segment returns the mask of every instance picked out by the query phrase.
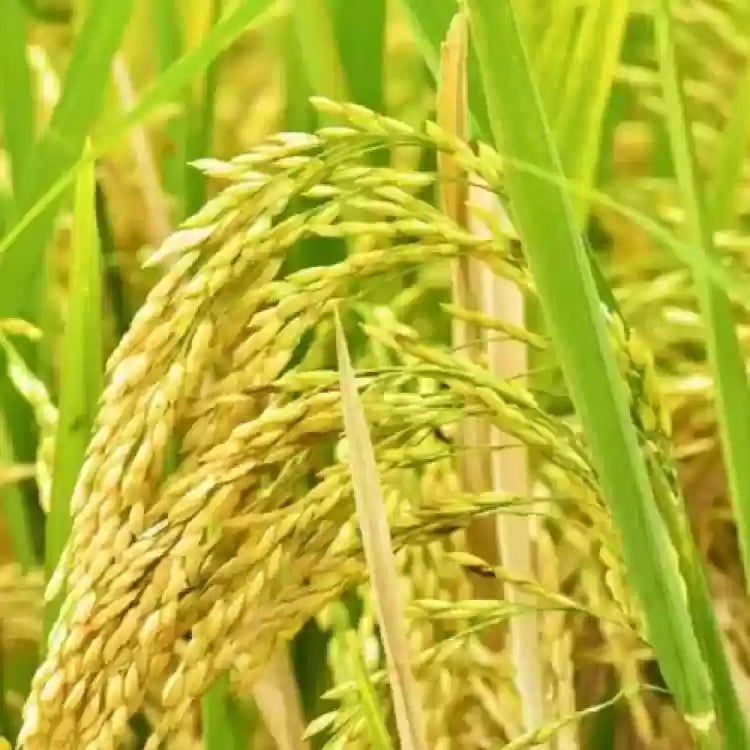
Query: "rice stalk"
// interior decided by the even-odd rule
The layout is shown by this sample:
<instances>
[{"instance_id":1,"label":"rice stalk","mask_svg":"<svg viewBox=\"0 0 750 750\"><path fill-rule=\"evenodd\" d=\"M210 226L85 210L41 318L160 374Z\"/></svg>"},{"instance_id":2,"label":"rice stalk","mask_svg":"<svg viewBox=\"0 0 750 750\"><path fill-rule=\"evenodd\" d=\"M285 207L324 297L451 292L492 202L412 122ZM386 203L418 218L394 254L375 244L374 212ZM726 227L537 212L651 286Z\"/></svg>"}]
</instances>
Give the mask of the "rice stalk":
<instances>
[{"instance_id":1,"label":"rice stalk","mask_svg":"<svg viewBox=\"0 0 750 750\"><path fill-rule=\"evenodd\" d=\"M441 60L438 90L437 123L443 130L457 139L466 140L468 131L467 87L467 66L468 40L465 19L458 13L451 22L441 49ZM480 492L490 488L490 468L487 453L478 447L489 445L489 426L481 419L467 418L461 430L460 442L463 447L459 460L462 487L467 491ZM468 227L467 201L468 193L468 177L461 170L454 155L440 151L437 155L441 206L446 215L462 228ZM472 257L459 257L452 266L452 303L459 308L471 311L479 309L481 286L481 268ZM479 327L468 318L454 317L452 321L452 343L455 349L462 352L474 361L480 360L483 355ZM494 557L493 523L480 520L470 532L470 544L480 554Z\"/></svg>"},{"instance_id":2,"label":"rice stalk","mask_svg":"<svg viewBox=\"0 0 750 750\"><path fill-rule=\"evenodd\" d=\"M530 733L547 724L542 676L543 665L539 645L539 626L537 614L531 610L510 621L510 647L524 719L524 728ZM522 446L514 446L513 437L494 429L490 434L492 449L490 460L493 491L525 495L531 491L527 450ZM523 577L533 577L532 555L534 519L524 515L500 514L496 522L496 530L501 562L506 569ZM524 303L522 294L515 285L496 277L487 269L482 269L482 289L481 308L487 316L521 328L524 322ZM487 342L488 369L496 377L517 382L528 370L527 351L524 343L512 340L505 341L491 340ZM487 192L473 188L470 194L472 204L482 206L488 214L500 215L502 208ZM505 585L505 597L509 602L524 601L515 588ZM487 236L488 228L475 220L471 223L477 236Z\"/></svg>"},{"instance_id":3,"label":"rice stalk","mask_svg":"<svg viewBox=\"0 0 750 750\"><path fill-rule=\"evenodd\" d=\"M509 437L489 428L484 420L467 420L462 439L465 448L463 460L462 485L468 491L480 492L490 483L495 492L508 491L523 495L529 488L525 465L527 458L524 449L508 447ZM511 283L505 284L473 258L464 258L455 263L453 274L453 305L469 311L480 309L487 318L508 322L519 329L523 327L523 303L517 288ZM466 140L468 128L467 82L468 34L465 15L460 12L452 21L443 47L439 97L438 123L445 132L460 140ZM526 730L534 730L545 723L536 616L532 611L510 621L511 651ZM494 341L483 344L480 328L465 317L454 317L453 346L477 360L487 358L490 372L500 378L512 381L527 370L524 346L515 342L502 343ZM448 154L438 154L443 209L459 226L466 227L479 236L487 236L487 231L468 211L469 204L487 204L486 194L468 186L468 176L460 171L455 159ZM531 574L531 550L529 518L500 515L495 523L496 543L504 566L522 575ZM482 540L481 526L477 525L475 547L480 554L494 558L495 551ZM492 445L488 460L477 448L482 445ZM513 602L516 598L516 589L506 588L505 596ZM497 204L485 206L487 214L497 214Z\"/></svg>"}]
</instances>

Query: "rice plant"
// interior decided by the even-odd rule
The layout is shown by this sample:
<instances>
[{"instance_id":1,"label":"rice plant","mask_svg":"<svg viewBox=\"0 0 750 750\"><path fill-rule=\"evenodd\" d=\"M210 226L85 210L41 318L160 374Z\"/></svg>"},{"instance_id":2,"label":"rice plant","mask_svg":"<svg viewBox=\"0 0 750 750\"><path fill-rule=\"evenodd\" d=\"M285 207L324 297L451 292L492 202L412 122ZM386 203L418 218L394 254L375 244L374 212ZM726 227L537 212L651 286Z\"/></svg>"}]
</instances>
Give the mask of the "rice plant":
<instances>
[{"instance_id":1,"label":"rice plant","mask_svg":"<svg viewBox=\"0 0 750 750\"><path fill-rule=\"evenodd\" d=\"M604 3L497 0L268 0L90 3L8 0L0 40L0 130L4 167L0 177L0 747L108 750L127 748L433 749L750 748L749 552L747 328L746 146L749 124L748 12L733 0L614 0Z\"/></svg>"}]
</instances>

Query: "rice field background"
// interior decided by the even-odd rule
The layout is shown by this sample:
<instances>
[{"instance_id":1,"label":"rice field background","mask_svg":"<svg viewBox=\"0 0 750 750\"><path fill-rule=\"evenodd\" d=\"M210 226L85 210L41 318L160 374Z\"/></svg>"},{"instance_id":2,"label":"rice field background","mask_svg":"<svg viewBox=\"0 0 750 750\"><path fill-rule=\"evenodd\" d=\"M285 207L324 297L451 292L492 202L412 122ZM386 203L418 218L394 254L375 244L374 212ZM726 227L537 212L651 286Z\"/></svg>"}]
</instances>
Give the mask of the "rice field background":
<instances>
[{"instance_id":1,"label":"rice field background","mask_svg":"<svg viewBox=\"0 0 750 750\"><path fill-rule=\"evenodd\" d=\"M750 346L750 12L740 0L142 0L2 0L0 7L0 748L46 749L515 750L750 749L750 394L746 372Z\"/></svg>"}]
</instances>

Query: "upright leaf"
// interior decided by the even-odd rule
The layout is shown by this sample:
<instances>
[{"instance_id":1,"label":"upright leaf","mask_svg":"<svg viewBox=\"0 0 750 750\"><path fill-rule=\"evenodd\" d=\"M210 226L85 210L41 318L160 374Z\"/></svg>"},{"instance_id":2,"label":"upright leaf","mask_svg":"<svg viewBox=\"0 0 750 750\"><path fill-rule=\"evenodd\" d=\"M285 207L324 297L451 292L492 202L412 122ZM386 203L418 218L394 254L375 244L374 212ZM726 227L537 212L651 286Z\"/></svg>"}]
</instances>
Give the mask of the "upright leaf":
<instances>
[{"instance_id":1,"label":"upright leaf","mask_svg":"<svg viewBox=\"0 0 750 750\"><path fill-rule=\"evenodd\" d=\"M750 130L750 57L745 63L745 69L731 108L729 118L721 138L715 163L714 175L709 192L709 207L714 229L731 228L737 192L742 182L744 161L748 134Z\"/></svg>"},{"instance_id":2,"label":"upright leaf","mask_svg":"<svg viewBox=\"0 0 750 750\"><path fill-rule=\"evenodd\" d=\"M6 232L17 220L19 213L19 199L26 182L29 161L31 157L36 125L32 79L27 58L27 7L23 0L7 0L2 6L0 25L0 123L4 146L9 160L11 191L3 202L0 220L0 234ZM33 422L26 406L1 373L0 376L0 401L3 405L7 448L18 460L30 460L34 450L35 437ZM20 503L30 510L30 498L25 498L21 487L8 488L7 495L16 498L11 504ZM4 305L3 278L8 286L12 286L11 280L2 270L2 258L0 258L0 309Z\"/></svg>"},{"instance_id":3,"label":"upright leaf","mask_svg":"<svg viewBox=\"0 0 750 750\"><path fill-rule=\"evenodd\" d=\"M3 19L0 25L0 110L4 143L10 162L13 192L16 198L21 191L23 177L31 154L35 128L34 105L31 77L26 55L27 33L26 12L21 0L6 0L3 7Z\"/></svg>"},{"instance_id":4,"label":"upright leaf","mask_svg":"<svg viewBox=\"0 0 750 750\"><path fill-rule=\"evenodd\" d=\"M285 95L285 108L281 124L285 130L306 131L313 130L318 117L310 101L311 90L297 34L295 18L290 14L279 19L273 30L275 36L274 40L281 52L283 84Z\"/></svg>"},{"instance_id":5,"label":"upright leaf","mask_svg":"<svg viewBox=\"0 0 750 750\"><path fill-rule=\"evenodd\" d=\"M383 83L386 19L386 8L387 4L385 0L369 0L363 3L353 3L348 0L329 0L329 6L332 10L333 24L341 61L346 71L351 100L376 111L383 111Z\"/></svg>"},{"instance_id":6,"label":"upright leaf","mask_svg":"<svg viewBox=\"0 0 750 750\"><path fill-rule=\"evenodd\" d=\"M593 186L600 149L602 123L619 60L628 17L629 0L610 0L610 2L590 4L581 27L568 71L566 84L556 127L559 151L565 175L587 191ZM581 224L587 212L588 201L579 195L573 200L576 216Z\"/></svg>"},{"instance_id":7,"label":"upright leaf","mask_svg":"<svg viewBox=\"0 0 750 750\"><path fill-rule=\"evenodd\" d=\"M22 570L27 571L38 564L38 557L36 549L32 517L28 501L17 482L6 483L0 482L0 505L4 523L9 535L14 560L20 565ZM4 399L0 399L0 468L0 475L5 468L14 466L18 461L11 438L8 422L9 408ZM22 321L14 320L0 320L0 342L4 342L3 333L14 333L37 339L39 332ZM6 349L5 354L7 358L6 367L12 367L13 351L7 351L8 347L0 345L0 349Z\"/></svg>"},{"instance_id":8,"label":"upright leaf","mask_svg":"<svg viewBox=\"0 0 750 750\"><path fill-rule=\"evenodd\" d=\"M41 198L52 184L72 166L80 156L84 141L98 116L109 76L111 62L120 45L134 2L130 0L112 3L95 0L87 5L88 11L75 45L72 59L65 73L61 94L48 126L35 145L23 178L23 188L18 197L19 212L25 212ZM50 238L57 204L51 201L20 241L0 258L0 315L16 315L23 310L32 322L39 321L39 299L35 279L44 279L44 254Z\"/></svg>"},{"instance_id":9,"label":"upright leaf","mask_svg":"<svg viewBox=\"0 0 750 750\"><path fill-rule=\"evenodd\" d=\"M176 210L173 218L177 221L186 214L185 207L187 203L186 191L187 173L187 144L188 124L190 115L189 100L186 96L181 110L170 119L165 128L170 144L169 152L163 157L162 168L162 180L165 190L175 198ZM184 46L184 36L181 16L175 0L154 0L153 4L154 24L159 71L163 73L181 56Z\"/></svg>"},{"instance_id":10,"label":"upright leaf","mask_svg":"<svg viewBox=\"0 0 750 750\"><path fill-rule=\"evenodd\" d=\"M211 155L211 148L214 120L215 99L218 80L219 61L217 57L209 63L203 76L201 98L195 105L186 104L186 111L188 115L187 161L191 162ZM185 202L182 208L186 217L198 210L206 200L206 178L203 172L189 165L185 185ZM210 21L211 27L216 26L222 12L223 0L212 0Z\"/></svg>"},{"instance_id":11,"label":"upright leaf","mask_svg":"<svg viewBox=\"0 0 750 750\"><path fill-rule=\"evenodd\" d=\"M565 87L565 80L569 65L569 59L577 25L578 13L578 0L560 0L552 5L548 6L551 17L546 32L537 47L532 59L539 89L549 117L553 120L559 110ZM590 10L600 6L589 5Z\"/></svg>"},{"instance_id":12,"label":"upright leaf","mask_svg":"<svg viewBox=\"0 0 750 750\"><path fill-rule=\"evenodd\" d=\"M102 301L100 257L96 220L94 168L90 165L80 172L76 185L73 224L73 239L70 278L68 290L68 310L63 340L58 426L50 507L46 525L45 566L49 577L56 566L68 537L71 525L70 500L89 440L103 381ZM56 614L56 605L53 601L45 613L46 624L50 625Z\"/></svg>"},{"instance_id":13,"label":"upright leaf","mask_svg":"<svg viewBox=\"0 0 750 750\"><path fill-rule=\"evenodd\" d=\"M750 398L744 358L735 326L730 300L708 275L694 268L694 277L700 310L706 325L708 356L715 383L715 391L724 458L736 520L746 584L750 587L750 474L745 463L750 452ZM692 242L707 257L716 257L710 214L699 176L681 76L676 51L670 0L661 0L656 16L658 50L673 160L685 210L686 228ZM696 626L713 676L719 714L729 747L750 746L750 733L737 697L709 600L706 596L701 610L696 613Z\"/></svg>"},{"instance_id":14,"label":"upright leaf","mask_svg":"<svg viewBox=\"0 0 750 750\"><path fill-rule=\"evenodd\" d=\"M311 89L317 94L322 95L337 101L349 101L349 89L347 75L344 69L336 42L332 17L326 4L320 0L313 0L309 2L296 2L292 4L292 9L299 46Z\"/></svg>"},{"instance_id":15,"label":"upright leaf","mask_svg":"<svg viewBox=\"0 0 750 750\"><path fill-rule=\"evenodd\" d=\"M101 133L94 150L85 158L75 162L79 152L72 156L65 171L37 189L34 200L26 201L28 207L16 224L0 243L0 315L5 315L7 310L23 309L23 299L49 239L58 199L76 176L83 163L92 162L109 151L130 129L181 90L221 52L243 33L248 26L273 4L274 0L242 0L225 12L199 45L186 52L155 80L153 84L142 94L133 109L119 117L109 119L102 124ZM15 285L9 282L4 270L18 268L21 272ZM121 12L120 6L116 4L117 14ZM130 5L133 0L124 0Z\"/></svg>"},{"instance_id":16,"label":"upright leaf","mask_svg":"<svg viewBox=\"0 0 750 750\"><path fill-rule=\"evenodd\" d=\"M0 497L4 522L10 537L10 541L14 558L24 571L29 570L37 564L37 556L33 541L33 533L27 508L23 495L15 484L0 486ZM0 409L0 463L9 465L13 463L15 458L4 415Z\"/></svg>"},{"instance_id":17,"label":"upright leaf","mask_svg":"<svg viewBox=\"0 0 750 750\"><path fill-rule=\"evenodd\" d=\"M663 552L670 542L657 510L635 428L630 419L625 386L618 371L583 239L577 228L570 196L560 184L543 180L511 161L507 165L505 177L516 226L520 233L541 300L542 309L601 482L602 489L620 535L628 576L643 608L649 636L666 679L683 714L692 725L703 747L716 747L712 688L688 613L676 560ZM562 167L531 71L513 4L510 0L465 0L478 53L495 140L511 156L522 160L542 172L560 177Z\"/></svg>"}]
</instances>

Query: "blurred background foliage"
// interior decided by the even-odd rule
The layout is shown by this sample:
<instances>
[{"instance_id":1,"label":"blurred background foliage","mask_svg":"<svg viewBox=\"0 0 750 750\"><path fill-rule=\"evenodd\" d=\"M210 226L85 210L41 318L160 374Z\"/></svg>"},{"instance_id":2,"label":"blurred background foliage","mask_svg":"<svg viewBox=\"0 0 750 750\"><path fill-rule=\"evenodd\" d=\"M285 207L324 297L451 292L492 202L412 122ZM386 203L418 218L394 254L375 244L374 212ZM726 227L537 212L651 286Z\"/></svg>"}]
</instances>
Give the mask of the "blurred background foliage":
<instances>
[{"instance_id":1,"label":"blurred background foliage","mask_svg":"<svg viewBox=\"0 0 750 750\"><path fill-rule=\"evenodd\" d=\"M0 315L9 341L0 356L9 367L0 370L0 563L21 565L0 576L0 692L5 698L0 734L14 735L41 638L40 569L45 557L44 493L50 491L45 440L57 430L56 413L64 392L65 324L75 303L73 182L81 177L81 156L94 161L94 210L103 281L100 347L83 351L81 369L100 370L156 280L156 271L141 268L142 261L217 191L217 184L190 164L206 156L224 160L248 151L275 131L309 131L328 122L308 101L312 94L361 104L414 126L435 117L439 48L458 5L452 0L120 0L3 0L0 22L0 237ZM676 188L656 59L652 2L614 2L598 15L582 0L518 3L545 107L555 128L566 169L611 199L638 210L661 225L677 232L685 220ZM681 482L743 697L750 697L750 614L718 437L702 325L688 271L639 225L606 205L593 204L584 227L627 321L642 335L653 352L673 419ZM716 236L724 265L738 278L746 278L750 245L750 167L745 155L750 98L750 13L742 2L727 0L681 0L674 5L678 46L701 173L710 180L723 168L729 188L716 196L723 209ZM433 343L450 344L450 323L432 313L451 294L449 270L431 266L367 291L368 304L384 303ZM646 700L652 718L613 706L587 723L588 747L685 747L688 740L668 701ZM294 639L292 654L307 721L333 705L319 698L333 683L327 660L327 635L312 619ZM287 270L333 263L350 252L343 239L304 239L285 260ZM534 362L534 388L550 410L566 417L570 411L555 364L545 352ZM468 62L472 141L491 138L474 56ZM373 154L373 162L431 171L437 167L434 150L426 147ZM579 707L611 695L610 672L580 669ZM580 102L600 100L602 112L592 129L585 129ZM744 354L750 345L750 325L743 307L735 308ZM360 601L353 592L341 617L357 620ZM369 343L358 333L349 342L361 360ZM601 657L583 641L581 663ZM259 723L250 712L248 732Z\"/></svg>"}]
</instances>

